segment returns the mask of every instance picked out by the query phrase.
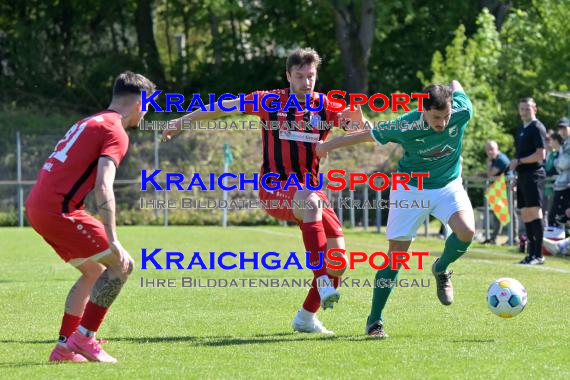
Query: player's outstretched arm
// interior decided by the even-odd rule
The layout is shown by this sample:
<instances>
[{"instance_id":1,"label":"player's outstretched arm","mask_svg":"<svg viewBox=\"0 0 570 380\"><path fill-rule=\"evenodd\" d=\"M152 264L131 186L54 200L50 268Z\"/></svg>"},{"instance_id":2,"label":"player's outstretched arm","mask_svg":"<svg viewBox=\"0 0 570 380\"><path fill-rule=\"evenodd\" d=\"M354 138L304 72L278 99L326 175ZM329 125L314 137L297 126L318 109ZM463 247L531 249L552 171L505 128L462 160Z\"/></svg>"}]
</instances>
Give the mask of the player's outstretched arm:
<instances>
[{"instance_id":1,"label":"player's outstretched arm","mask_svg":"<svg viewBox=\"0 0 570 380\"><path fill-rule=\"evenodd\" d=\"M452 80L450 84L450 86L453 92L457 91L461 91L464 92L464 90L462 86L459 81L455 80Z\"/></svg>"},{"instance_id":2,"label":"player's outstretched arm","mask_svg":"<svg viewBox=\"0 0 570 380\"><path fill-rule=\"evenodd\" d=\"M96 182L94 190L98 212L101 217L106 232L110 247L114 254L118 255L121 262L125 269L125 273L129 272L128 269L133 261L128 253L119 242L116 230L116 210L114 193L113 188L113 184L116 173L116 167L114 161L107 157L100 157L98 162Z\"/></svg>"},{"instance_id":3,"label":"player's outstretched arm","mask_svg":"<svg viewBox=\"0 0 570 380\"><path fill-rule=\"evenodd\" d=\"M242 114L239 110L239 98L223 101L222 103L225 108L229 108L236 107L236 111L230 111L226 112L222 110L216 106L214 111L203 111L202 109L198 109L180 118L176 119L175 129L167 129L163 131L163 140L165 141L169 140L173 137L181 132L183 123L184 120L191 121L197 121L210 120L218 118L224 116L235 114ZM205 108L210 110L210 105L206 105Z\"/></svg>"},{"instance_id":4,"label":"player's outstretched arm","mask_svg":"<svg viewBox=\"0 0 570 380\"><path fill-rule=\"evenodd\" d=\"M326 142L320 142L317 146L316 151L318 156L322 157L329 153L330 151L345 147L362 143L374 141L371 135L370 130L362 130L356 132L350 133L340 137L330 140Z\"/></svg>"}]
</instances>

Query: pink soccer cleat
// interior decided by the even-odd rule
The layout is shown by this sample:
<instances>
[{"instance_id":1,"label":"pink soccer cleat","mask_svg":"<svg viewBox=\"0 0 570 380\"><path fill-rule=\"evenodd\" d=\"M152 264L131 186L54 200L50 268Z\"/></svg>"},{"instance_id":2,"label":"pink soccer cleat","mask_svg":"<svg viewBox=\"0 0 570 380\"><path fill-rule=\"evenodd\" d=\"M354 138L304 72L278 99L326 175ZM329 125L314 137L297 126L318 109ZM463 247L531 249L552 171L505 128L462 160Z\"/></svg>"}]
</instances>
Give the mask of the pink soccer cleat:
<instances>
[{"instance_id":1,"label":"pink soccer cleat","mask_svg":"<svg viewBox=\"0 0 570 380\"><path fill-rule=\"evenodd\" d=\"M58 343L51 353L49 359L50 362L87 362L88 360L83 356L72 351L66 346Z\"/></svg>"},{"instance_id":2,"label":"pink soccer cleat","mask_svg":"<svg viewBox=\"0 0 570 380\"><path fill-rule=\"evenodd\" d=\"M102 341L96 340L94 336L92 337L87 337L78 332L73 333L67 343L69 348L78 353L82 355L90 361L93 361L109 363L116 363L118 360L111 356L102 349L101 344L107 341Z\"/></svg>"}]
</instances>

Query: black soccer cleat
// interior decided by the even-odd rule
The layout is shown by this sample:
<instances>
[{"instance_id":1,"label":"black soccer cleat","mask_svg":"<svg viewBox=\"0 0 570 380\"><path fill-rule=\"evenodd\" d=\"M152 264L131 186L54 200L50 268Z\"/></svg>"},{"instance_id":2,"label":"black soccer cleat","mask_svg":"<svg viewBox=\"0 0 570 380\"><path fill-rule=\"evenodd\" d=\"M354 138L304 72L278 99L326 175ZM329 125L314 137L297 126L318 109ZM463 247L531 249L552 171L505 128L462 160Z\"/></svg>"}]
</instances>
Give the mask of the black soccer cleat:
<instances>
[{"instance_id":1,"label":"black soccer cleat","mask_svg":"<svg viewBox=\"0 0 570 380\"><path fill-rule=\"evenodd\" d=\"M528 256L519 262L519 264L524 265L543 265L545 262L544 258L542 257Z\"/></svg>"},{"instance_id":2,"label":"black soccer cleat","mask_svg":"<svg viewBox=\"0 0 570 380\"><path fill-rule=\"evenodd\" d=\"M383 339L388 337L384 330L383 322L381 321L377 321L370 325L367 325L366 329L366 333L367 337L377 339Z\"/></svg>"}]
</instances>

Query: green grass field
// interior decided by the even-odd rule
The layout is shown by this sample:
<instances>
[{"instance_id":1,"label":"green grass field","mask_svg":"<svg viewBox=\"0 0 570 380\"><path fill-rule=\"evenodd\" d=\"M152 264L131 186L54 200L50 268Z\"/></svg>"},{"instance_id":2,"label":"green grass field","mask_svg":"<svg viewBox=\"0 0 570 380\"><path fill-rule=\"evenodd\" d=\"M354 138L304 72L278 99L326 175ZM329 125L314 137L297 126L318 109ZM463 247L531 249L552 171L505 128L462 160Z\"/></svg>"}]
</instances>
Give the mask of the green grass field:
<instances>
[{"instance_id":1,"label":"green grass field","mask_svg":"<svg viewBox=\"0 0 570 380\"><path fill-rule=\"evenodd\" d=\"M430 270L433 257L426 259L425 270L402 271L401 278L432 280L430 288L396 288L386 308L386 328L390 338L381 341L365 339L363 332L371 297L371 288L343 288L341 300L334 310L319 313L320 320L337 334L331 337L293 333L290 324L307 291L303 288L262 288L180 288L180 277L187 276L198 278L258 278L263 277L304 278L312 276L309 270L266 270L224 271L140 270L141 248L160 248L186 253L186 266L193 251L301 251L303 247L298 229L279 227L266 228L162 227L126 227L119 230L123 244L137 261L137 269L114 305L98 336L109 340L106 350L119 359L119 364L49 365L47 359L57 335L65 296L79 273L62 262L46 243L31 229L0 228L0 373L2 378L259 378L482 378L570 378L570 261L566 258L547 258L547 265L540 267L525 267L514 265L522 256L513 249L473 245L471 252L454 264L455 303L447 308L439 304ZM495 278L515 277L527 287L530 301L522 314L511 320L500 319L488 311L485 299L486 289ZM387 247L384 235L348 231L347 248L371 253ZM140 288L140 276L147 278L176 278L179 288L162 289ZM411 247L439 255L443 246L440 240L420 239ZM371 279L375 271L362 264L345 275L352 278Z\"/></svg>"}]
</instances>

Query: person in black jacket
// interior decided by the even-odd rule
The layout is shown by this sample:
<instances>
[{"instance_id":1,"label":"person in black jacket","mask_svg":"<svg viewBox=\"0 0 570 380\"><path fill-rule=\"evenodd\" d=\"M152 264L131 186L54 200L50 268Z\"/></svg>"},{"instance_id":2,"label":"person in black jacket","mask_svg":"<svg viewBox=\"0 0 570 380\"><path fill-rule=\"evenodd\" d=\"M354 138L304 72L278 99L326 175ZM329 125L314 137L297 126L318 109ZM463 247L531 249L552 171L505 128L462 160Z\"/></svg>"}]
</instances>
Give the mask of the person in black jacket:
<instances>
[{"instance_id":1,"label":"person in black jacket","mask_svg":"<svg viewBox=\"0 0 570 380\"><path fill-rule=\"evenodd\" d=\"M537 107L533 98L527 97L521 99L519 103L519 114L523 122L518 128L515 135L516 158L511 161L510 170L517 170L517 198L518 206L521 210L522 219L525 224L528 238L528 255L519 264L532 265L544 264L544 259L542 255L542 246L544 230L542 207L545 182L546 175L543 162L546 156L546 128L536 117Z\"/></svg>"}]
</instances>

